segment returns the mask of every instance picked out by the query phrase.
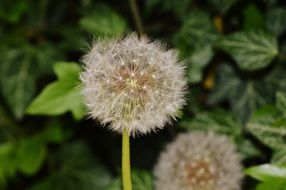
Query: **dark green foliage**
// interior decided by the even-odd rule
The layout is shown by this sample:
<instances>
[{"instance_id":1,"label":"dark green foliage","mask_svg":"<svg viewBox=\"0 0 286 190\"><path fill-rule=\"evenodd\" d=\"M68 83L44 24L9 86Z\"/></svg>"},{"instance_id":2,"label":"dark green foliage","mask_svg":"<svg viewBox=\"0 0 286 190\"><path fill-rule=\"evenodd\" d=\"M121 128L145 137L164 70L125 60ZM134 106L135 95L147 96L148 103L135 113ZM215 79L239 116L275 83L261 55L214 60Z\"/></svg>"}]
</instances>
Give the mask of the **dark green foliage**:
<instances>
[{"instance_id":1,"label":"dark green foliage","mask_svg":"<svg viewBox=\"0 0 286 190\"><path fill-rule=\"evenodd\" d=\"M0 0L0 189L9 190L66 190L121 190L121 164L120 137L103 128L98 122L87 118L82 99L79 78L81 67L80 58L89 47L92 42L102 38L119 37L135 29L128 1L102 0L96 2L89 0L49 0ZM154 190L152 170L160 152L179 132L191 132L195 130L211 130L227 135L236 145L244 160L246 177L243 190L286 190L286 53L286 3L281 0L254 1L240 0L147 0L138 2L145 32L153 38L158 38L167 43L169 47L178 49L181 58L185 60L186 68L186 76L189 83L186 106L177 122L173 122L173 126L146 137L135 138L132 144L133 184L135 190Z\"/></svg>"}]
</instances>

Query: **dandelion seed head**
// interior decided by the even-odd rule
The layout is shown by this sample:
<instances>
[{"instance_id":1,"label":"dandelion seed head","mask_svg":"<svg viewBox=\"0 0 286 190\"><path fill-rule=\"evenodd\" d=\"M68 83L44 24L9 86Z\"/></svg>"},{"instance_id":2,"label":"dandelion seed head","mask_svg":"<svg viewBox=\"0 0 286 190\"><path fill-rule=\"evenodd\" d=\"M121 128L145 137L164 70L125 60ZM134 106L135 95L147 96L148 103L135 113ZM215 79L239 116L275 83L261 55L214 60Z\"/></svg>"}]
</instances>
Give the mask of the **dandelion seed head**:
<instances>
[{"instance_id":1,"label":"dandelion seed head","mask_svg":"<svg viewBox=\"0 0 286 190\"><path fill-rule=\"evenodd\" d=\"M156 179L155 185L157 190L165 189L166 190L213 190L239 190L241 185L241 181L243 177L241 158L235 150L235 146L224 136L212 133L192 132L193 133L179 135L176 140L168 145L165 151L161 154L157 165L155 168L154 172Z\"/></svg>"},{"instance_id":2,"label":"dandelion seed head","mask_svg":"<svg viewBox=\"0 0 286 190\"><path fill-rule=\"evenodd\" d=\"M144 134L159 128L163 128L164 124L174 118L178 110L181 109L185 102L184 97L186 86L186 81L184 75L184 67L178 60L177 52L174 50L168 50L159 41L151 42L148 38L144 36L139 39L134 33L124 38L111 41L101 41L94 43L90 51L83 57L83 61L85 68L81 75L81 79L83 86L83 93L89 112L91 118L98 119L104 124L109 124L111 129L121 133L125 128L132 134L142 133ZM168 104L168 109L165 108Z\"/></svg>"}]
</instances>

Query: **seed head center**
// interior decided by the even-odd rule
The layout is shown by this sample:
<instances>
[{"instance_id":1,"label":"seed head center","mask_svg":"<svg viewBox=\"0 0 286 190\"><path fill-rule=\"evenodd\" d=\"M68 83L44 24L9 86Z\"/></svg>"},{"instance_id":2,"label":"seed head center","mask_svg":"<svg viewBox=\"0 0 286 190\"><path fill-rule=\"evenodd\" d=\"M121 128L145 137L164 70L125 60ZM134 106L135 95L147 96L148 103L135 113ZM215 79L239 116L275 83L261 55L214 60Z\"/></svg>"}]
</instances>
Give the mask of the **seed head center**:
<instances>
[{"instance_id":1,"label":"seed head center","mask_svg":"<svg viewBox=\"0 0 286 190\"><path fill-rule=\"evenodd\" d=\"M192 184L194 186L208 186L213 185L214 181L216 177L215 172L215 170L212 165L209 161L202 160L199 160L195 161L186 166L186 174L187 179L186 179L188 184Z\"/></svg>"},{"instance_id":2,"label":"seed head center","mask_svg":"<svg viewBox=\"0 0 286 190\"><path fill-rule=\"evenodd\" d=\"M136 79L130 78L132 79L128 79L126 83L128 84L126 85L132 88L138 88L139 87L138 82L138 80Z\"/></svg>"}]
</instances>

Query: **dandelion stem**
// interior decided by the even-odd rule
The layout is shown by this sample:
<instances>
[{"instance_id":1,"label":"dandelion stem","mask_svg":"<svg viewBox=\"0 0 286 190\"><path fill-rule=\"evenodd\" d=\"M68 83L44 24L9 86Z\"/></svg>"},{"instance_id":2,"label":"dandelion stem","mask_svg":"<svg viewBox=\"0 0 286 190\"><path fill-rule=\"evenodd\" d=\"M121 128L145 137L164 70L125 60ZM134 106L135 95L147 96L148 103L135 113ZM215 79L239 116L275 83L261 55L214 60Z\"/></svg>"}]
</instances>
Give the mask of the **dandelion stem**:
<instances>
[{"instance_id":1,"label":"dandelion stem","mask_svg":"<svg viewBox=\"0 0 286 190\"><path fill-rule=\"evenodd\" d=\"M131 172L130 165L130 144L129 133L127 129L126 128L123 132L122 137L122 172L123 190L132 190Z\"/></svg>"},{"instance_id":2,"label":"dandelion stem","mask_svg":"<svg viewBox=\"0 0 286 190\"><path fill-rule=\"evenodd\" d=\"M138 9L136 2L136 0L129 0L129 5L132 12L133 18L135 22L137 33L138 31L138 37L141 37L144 31L142 22Z\"/></svg>"}]
</instances>

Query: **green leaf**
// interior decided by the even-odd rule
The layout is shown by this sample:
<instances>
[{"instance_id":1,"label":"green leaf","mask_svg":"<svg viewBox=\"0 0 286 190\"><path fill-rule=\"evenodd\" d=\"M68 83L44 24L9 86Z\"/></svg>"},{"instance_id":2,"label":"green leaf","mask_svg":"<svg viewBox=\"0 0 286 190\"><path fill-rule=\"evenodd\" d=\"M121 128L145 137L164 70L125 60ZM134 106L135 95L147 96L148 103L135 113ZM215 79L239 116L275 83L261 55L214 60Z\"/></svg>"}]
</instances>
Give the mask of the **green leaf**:
<instances>
[{"instance_id":1,"label":"green leaf","mask_svg":"<svg viewBox=\"0 0 286 190\"><path fill-rule=\"evenodd\" d=\"M13 143L7 142L5 143L1 143L0 146L0 172L2 176L4 179L8 177L16 175L15 174L17 169L17 165L16 164L14 151L15 147Z\"/></svg>"},{"instance_id":2,"label":"green leaf","mask_svg":"<svg viewBox=\"0 0 286 190\"><path fill-rule=\"evenodd\" d=\"M18 146L17 149L17 163L19 168L24 174L28 175L32 175L36 173L39 170L43 163L46 157L46 149L44 145L39 141L32 138L33 139L24 139L20 141Z\"/></svg>"},{"instance_id":3,"label":"green leaf","mask_svg":"<svg viewBox=\"0 0 286 190\"><path fill-rule=\"evenodd\" d=\"M284 115L285 117L286 115L286 96L285 94L281 92L277 92L276 95L276 106Z\"/></svg>"},{"instance_id":4,"label":"green leaf","mask_svg":"<svg viewBox=\"0 0 286 190\"><path fill-rule=\"evenodd\" d=\"M213 8L218 12L222 14L224 14L234 5L239 1L237 0L208 0L208 1L212 8Z\"/></svg>"},{"instance_id":5,"label":"green leaf","mask_svg":"<svg viewBox=\"0 0 286 190\"><path fill-rule=\"evenodd\" d=\"M69 137L70 137L70 133L63 129L60 123L57 119L52 118L49 122L48 120L46 127L45 125L45 129L38 134L37 133L37 138L41 141L45 143L61 143Z\"/></svg>"},{"instance_id":6,"label":"green leaf","mask_svg":"<svg viewBox=\"0 0 286 190\"><path fill-rule=\"evenodd\" d=\"M218 34L217 34L212 21L207 13L200 11L194 11L184 18L183 24L180 30L175 36L175 42L176 46L180 51L183 57L188 57L196 48L210 46L218 38Z\"/></svg>"},{"instance_id":7,"label":"green leaf","mask_svg":"<svg viewBox=\"0 0 286 190\"><path fill-rule=\"evenodd\" d=\"M2 180L9 179L16 176L17 172L21 172L26 175L32 175L39 171L39 170L43 164L46 157L46 148L44 143L35 137L28 138L23 138L16 142L7 142L0 144L0 173Z\"/></svg>"},{"instance_id":8,"label":"green leaf","mask_svg":"<svg viewBox=\"0 0 286 190\"><path fill-rule=\"evenodd\" d=\"M267 12L266 17L266 26L268 30L277 36L279 36L285 32L286 28L286 24L285 26L286 20L286 9L284 8L277 7L277 8L272 9Z\"/></svg>"},{"instance_id":9,"label":"green leaf","mask_svg":"<svg viewBox=\"0 0 286 190\"><path fill-rule=\"evenodd\" d=\"M146 2L145 0L146 11L148 15L152 10L157 12L158 11L170 11L175 13L176 15L174 16L178 16L182 18L183 16L187 11L193 0L182 0L178 1L168 0L147 0Z\"/></svg>"},{"instance_id":10,"label":"green leaf","mask_svg":"<svg viewBox=\"0 0 286 190\"><path fill-rule=\"evenodd\" d=\"M47 177L32 186L29 190L61 190L65 189L74 190L94 190L105 189L111 182L111 177L109 173L99 162L92 157L91 152L85 144L80 142L73 142L62 147L53 157L55 163L56 169Z\"/></svg>"},{"instance_id":11,"label":"green leaf","mask_svg":"<svg viewBox=\"0 0 286 190\"><path fill-rule=\"evenodd\" d=\"M18 42L16 47L12 46L0 48L0 81L1 91L7 103L15 118L20 119L23 117L24 111L30 102L33 97L35 93L35 84L37 79L49 71L55 57L57 57L54 50L47 44L41 44L37 46L32 46L28 44L18 44Z\"/></svg>"},{"instance_id":12,"label":"green leaf","mask_svg":"<svg viewBox=\"0 0 286 190\"><path fill-rule=\"evenodd\" d=\"M271 163L280 165L284 164L282 165L286 165L286 147L281 147L283 148L277 149L275 150L273 154L271 159Z\"/></svg>"},{"instance_id":13,"label":"green leaf","mask_svg":"<svg viewBox=\"0 0 286 190\"><path fill-rule=\"evenodd\" d=\"M196 115L196 116L192 121L180 123L182 124L180 125L189 130L206 130L206 131L210 130L218 132L228 136L234 140L234 141L237 145L238 151L241 152L245 159L260 155L260 151L258 151L256 147L253 144L253 143L244 137L242 131L242 127L228 112L218 109L211 112L201 113Z\"/></svg>"},{"instance_id":14,"label":"green leaf","mask_svg":"<svg viewBox=\"0 0 286 190\"><path fill-rule=\"evenodd\" d=\"M201 113L197 115L196 116L190 123L185 124L185 128L193 130L193 129L200 130L212 130L221 133L229 135L240 135L241 133L241 127L239 123L237 123L231 115L225 111L220 109L217 109L217 110L210 112Z\"/></svg>"},{"instance_id":15,"label":"green leaf","mask_svg":"<svg viewBox=\"0 0 286 190\"><path fill-rule=\"evenodd\" d=\"M38 115L50 115L50 116L63 114L69 111L71 111L75 119L81 119L85 113L81 93L81 89L78 85L78 81L79 73L82 69L75 63L65 63L61 62L56 64L54 68L55 72L58 77L58 81L54 82L50 84L41 92L39 96L34 99L27 109L27 114Z\"/></svg>"},{"instance_id":16,"label":"green leaf","mask_svg":"<svg viewBox=\"0 0 286 190\"><path fill-rule=\"evenodd\" d=\"M121 178L117 178L113 180L108 186L105 190L122 190L122 187Z\"/></svg>"},{"instance_id":17,"label":"green leaf","mask_svg":"<svg viewBox=\"0 0 286 190\"><path fill-rule=\"evenodd\" d=\"M286 180L280 179L274 178L276 179L272 179L264 182L260 184L256 187L256 190L271 190L269 189L274 190L285 190L286 184Z\"/></svg>"},{"instance_id":18,"label":"green leaf","mask_svg":"<svg viewBox=\"0 0 286 190\"><path fill-rule=\"evenodd\" d=\"M80 21L80 26L86 31L94 35L99 36L109 36L107 37L114 36L119 36L123 34L126 31L127 25L125 21L122 17L112 10L105 6L101 5L99 5L95 10L89 11L85 15Z\"/></svg>"},{"instance_id":19,"label":"green leaf","mask_svg":"<svg viewBox=\"0 0 286 190\"><path fill-rule=\"evenodd\" d=\"M286 83L284 82L286 79L285 71L286 73L285 67L276 67L272 70L264 77L257 78L248 77L244 75L240 77L240 73L236 72L230 65L222 64L217 69L217 75L215 83L215 87L211 93L208 99L208 104L213 105L220 103L228 103L232 110L234 116L240 120L243 124L247 122L251 116L254 111L264 105L272 103L275 98L276 91L286 91Z\"/></svg>"},{"instance_id":20,"label":"green leaf","mask_svg":"<svg viewBox=\"0 0 286 190\"><path fill-rule=\"evenodd\" d=\"M134 170L133 172L132 170L132 178L133 186L134 190L153 190L153 181L150 173L149 173L145 171Z\"/></svg>"},{"instance_id":21,"label":"green leaf","mask_svg":"<svg viewBox=\"0 0 286 190\"><path fill-rule=\"evenodd\" d=\"M185 60L188 62L188 78L190 83L196 83L201 81L203 76L203 70L205 67L210 61L213 55L212 47L208 45L207 46L201 47L197 47L191 55L189 59Z\"/></svg>"},{"instance_id":22,"label":"green leaf","mask_svg":"<svg viewBox=\"0 0 286 190\"><path fill-rule=\"evenodd\" d=\"M277 56L279 52L277 43L275 38L273 35L262 32L239 32L226 37L220 41L217 45L232 56L236 60L237 64L241 69L248 70L253 70L260 69L266 66L271 62L273 58Z\"/></svg>"},{"instance_id":23,"label":"green leaf","mask_svg":"<svg viewBox=\"0 0 286 190\"><path fill-rule=\"evenodd\" d=\"M67 81L71 83L74 82L74 83L78 81L79 74L81 70L81 69L77 63L58 62L57 62L54 66L54 71L59 80L63 80Z\"/></svg>"},{"instance_id":24,"label":"green leaf","mask_svg":"<svg viewBox=\"0 0 286 190\"><path fill-rule=\"evenodd\" d=\"M240 152L244 159L253 158L253 157L257 157L261 156L262 152L249 140L245 137L241 135L241 136L236 138L237 148L239 152Z\"/></svg>"},{"instance_id":25,"label":"green leaf","mask_svg":"<svg viewBox=\"0 0 286 190\"><path fill-rule=\"evenodd\" d=\"M213 56L212 43L218 38L218 34L216 32L212 22L209 17L205 12L194 11L190 14L184 19L183 25L180 30L175 36L175 42L176 46L180 51L181 56L185 59L188 65L188 78L191 83L196 83L201 81L203 73L203 70L208 63L209 63ZM194 44L194 39L196 40Z\"/></svg>"},{"instance_id":26,"label":"green leaf","mask_svg":"<svg viewBox=\"0 0 286 190\"><path fill-rule=\"evenodd\" d=\"M264 23L264 19L262 14L256 6L252 4L250 4L245 8L243 13L244 15L244 21L243 26L244 30L258 29L263 27Z\"/></svg>"},{"instance_id":27,"label":"green leaf","mask_svg":"<svg viewBox=\"0 0 286 190\"><path fill-rule=\"evenodd\" d=\"M2 19L10 23L14 23L18 22L21 17L28 9L28 3L27 1L19 0L14 0L13 2L8 0L1 0L0 3L0 19Z\"/></svg>"},{"instance_id":28,"label":"green leaf","mask_svg":"<svg viewBox=\"0 0 286 190\"><path fill-rule=\"evenodd\" d=\"M231 66L223 64L218 68L219 74L216 80L215 87L208 100L208 104L214 104L224 101L222 100L227 100L230 104L233 112L236 117L243 123L247 121L253 111L258 107L265 104L268 101L262 95L260 87L260 83L256 83L256 81L248 80L243 80L238 77L235 73Z\"/></svg>"},{"instance_id":29,"label":"green leaf","mask_svg":"<svg viewBox=\"0 0 286 190\"><path fill-rule=\"evenodd\" d=\"M256 111L253 115L251 119L247 124L247 129L264 144L274 149L278 149L284 147L286 142L284 138L286 134L286 119L281 117L281 112L276 108L272 106L266 106Z\"/></svg>"},{"instance_id":30,"label":"green leaf","mask_svg":"<svg viewBox=\"0 0 286 190\"><path fill-rule=\"evenodd\" d=\"M153 181L152 176L149 172L141 170L132 170L132 181L133 189L136 190L153 190ZM122 184L121 178L117 178L112 181L112 183L105 189L108 190L121 190Z\"/></svg>"},{"instance_id":31,"label":"green leaf","mask_svg":"<svg viewBox=\"0 0 286 190\"><path fill-rule=\"evenodd\" d=\"M254 166L249 168L245 170L245 173L250 176L260 181L266 181L275 178L279 178L286 179L286 167L279 166L268 164L262 164L264 165Z\"/></svg>"}]
</instances>

